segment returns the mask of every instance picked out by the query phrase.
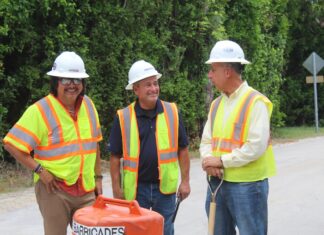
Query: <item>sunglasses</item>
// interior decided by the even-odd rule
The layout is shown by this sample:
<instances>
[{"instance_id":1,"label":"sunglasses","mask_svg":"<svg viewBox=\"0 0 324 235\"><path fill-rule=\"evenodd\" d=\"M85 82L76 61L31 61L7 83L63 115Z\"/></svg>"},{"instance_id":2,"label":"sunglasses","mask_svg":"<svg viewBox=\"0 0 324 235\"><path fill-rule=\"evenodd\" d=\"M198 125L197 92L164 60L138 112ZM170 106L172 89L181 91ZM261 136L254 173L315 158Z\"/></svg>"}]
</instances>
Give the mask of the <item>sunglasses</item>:
<instances>
[{"instance_id":1,"label":"sunglasses","mask_svg":"<svg viewBox=\"0 0 324 235\"><path fill-rule=\"evenodd\" d=\"M73 82L74 85L78 85L82 83L82 80L80 79L62 78L60 78L59 81L60 81L62 85L67 86L65 85L69 85Z\"/></svg>"}]
</instances>

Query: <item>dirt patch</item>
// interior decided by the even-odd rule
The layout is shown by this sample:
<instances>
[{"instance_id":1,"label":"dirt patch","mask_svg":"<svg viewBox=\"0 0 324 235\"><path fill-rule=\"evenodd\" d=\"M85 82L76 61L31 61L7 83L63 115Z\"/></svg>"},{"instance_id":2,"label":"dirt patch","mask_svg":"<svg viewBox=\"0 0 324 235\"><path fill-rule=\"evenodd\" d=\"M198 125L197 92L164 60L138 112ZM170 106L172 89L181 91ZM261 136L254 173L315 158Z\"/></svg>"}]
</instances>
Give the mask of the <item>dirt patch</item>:
<instances>
[{"instance_id":1,"label":"dirt patch","mask_svg":"<svg viewBox=\"0 0 324 235\"><path fill-rule=\"evenodd\" d=\"M8 193L4 193L0 194L0 202L1 200L0 207L0 214L7 213L26 206L35 204L36 200L34 192L34 187L28 187L30 188L21 189L17 191Z\"/></svg>"}]
</instances>

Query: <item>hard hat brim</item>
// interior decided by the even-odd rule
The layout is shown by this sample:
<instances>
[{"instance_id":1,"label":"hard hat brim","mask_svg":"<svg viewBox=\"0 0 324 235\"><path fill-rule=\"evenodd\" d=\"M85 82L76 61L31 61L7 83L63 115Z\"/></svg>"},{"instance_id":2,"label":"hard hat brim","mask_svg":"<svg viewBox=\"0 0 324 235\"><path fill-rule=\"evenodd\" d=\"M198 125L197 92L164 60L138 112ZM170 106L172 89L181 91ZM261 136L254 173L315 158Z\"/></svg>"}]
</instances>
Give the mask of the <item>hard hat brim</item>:
<instances>
[{"instance_id":1,"label":"hard hat brim","mask_svg":"<svg viewBox=\"0 0 324 235\"><path fill-rule=\"evenodd\" d=\"M206 61L205 64L220 63L227 63L225 62L232 63L237 63L246 64L250 64L250 62L244 59L210 59Z\"/></svg>"},{"instance_id":2,"label":"hard hat brim","mask_svg":"<svg viewBox=\"0 0 324 235\"><path fill-rule=\"evenodd\" d=\"M145 79L149 77L156 76L157 78L158 79L162 77L162 74L158 73L154 73L152 74L145 74L145 75L138 78L134 81L133 82L128 84L125 88L127 90L132 90L133 88L133 84L141 80Z\"/></svg>"},{"instance_id":3,"label":"hard hat brim","mask_svg":"<svg viewBox=\"0 0 324 235\"><path fill-rule=\"evenodd\" d=\"M89 76L88 74L84 72L83 73L77 72L79 73L71 72L64 72L54 71L50 71L46 73L48 74L46 75L58 77L70 78L81 79L88 78Z\"/></svg>"}]
</instances>

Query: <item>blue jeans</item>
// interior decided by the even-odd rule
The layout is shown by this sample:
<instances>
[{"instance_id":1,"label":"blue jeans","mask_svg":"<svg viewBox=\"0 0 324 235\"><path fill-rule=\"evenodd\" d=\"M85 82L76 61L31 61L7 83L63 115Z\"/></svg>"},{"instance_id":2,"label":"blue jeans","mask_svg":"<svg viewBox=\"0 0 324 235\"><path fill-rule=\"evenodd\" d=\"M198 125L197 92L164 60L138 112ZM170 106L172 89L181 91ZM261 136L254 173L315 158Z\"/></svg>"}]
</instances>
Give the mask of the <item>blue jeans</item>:
<instances>
[{"instance_id":1,"label":"blue jeans","mask_svg":"<svg viewBox=\"0 0 324 235\"><path fill-rule=\"evenodd\" d=\"M159 184L149 183L138 183L136 199L141 207L148 209L152 209L152 210L161 214L164 218L164 235L174 235L174 227L172 221L172 216L175 209L175 205L176 195L174 194L166 195L161 193L159 189Z\"/></svg>"},{"instance_id":2,"label":"blue jeans","mask_svg":"<svg viewBox=\"0 0 324 235\"><path fill-rule=\"evenodd\" d=\"M268 179L257 181L258 182L234 183L224 181L217 194L216 199L216 214L214 230L214 235L235 235L236 233L235 227L238 228L240 235L267 235L268 213L267 209L268 189ZM211 194L208 188L205 207L208 217L211 198ZM220 181L217 177L212 177L211 182L213 190L216 188Z\"/></svg>"}]
</instances>

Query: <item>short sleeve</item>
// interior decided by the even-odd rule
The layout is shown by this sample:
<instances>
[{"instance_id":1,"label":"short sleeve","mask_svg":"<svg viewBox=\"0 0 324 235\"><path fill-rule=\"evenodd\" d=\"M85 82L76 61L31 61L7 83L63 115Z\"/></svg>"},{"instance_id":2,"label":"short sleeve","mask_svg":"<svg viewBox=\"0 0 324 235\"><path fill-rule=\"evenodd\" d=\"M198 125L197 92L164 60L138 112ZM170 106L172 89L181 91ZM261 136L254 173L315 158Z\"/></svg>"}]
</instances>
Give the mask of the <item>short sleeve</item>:
<instances>
[{"instance_id":1,"label":"short sleeve","mask_svg":"<svg viewBox=\"0 0 324 235\"><path fill-rule=\"evenodd\" d=\"M29 154L36 146L40 145L47 129L42 120L41 115L36 105L34 104L27 109L18 121L10 130L5 137L3 141L10 144L21 151Z\"/></svg>"},{"instance_id":2,"label":"short sleeve","mask_svg":"<svg viewBox=\"0 0 324 235\"><path fill-rule=\"evenodd\" d=\"M183 123L182 116L180 112L180 111L178 112L179 118L179 131L178 142L178 146L182 148L187 147L189 144L188 138L187 136L185 127Z\"/></svg>"},{"instance_id":3,"label":"short sleeve","mask_svg":"<svg viewBox=\"0 0 324 235\"><path fill-rule=\"evenodd\" d=\"M120 124L118 116L116 115L114 119L110 134L108 143L107 145L108 151L115 155L122 155L123 152L122 147L122 138Z\"/></svg>"}]
</instances>

